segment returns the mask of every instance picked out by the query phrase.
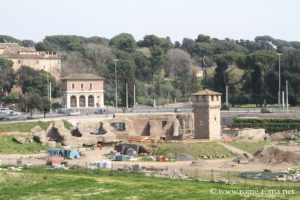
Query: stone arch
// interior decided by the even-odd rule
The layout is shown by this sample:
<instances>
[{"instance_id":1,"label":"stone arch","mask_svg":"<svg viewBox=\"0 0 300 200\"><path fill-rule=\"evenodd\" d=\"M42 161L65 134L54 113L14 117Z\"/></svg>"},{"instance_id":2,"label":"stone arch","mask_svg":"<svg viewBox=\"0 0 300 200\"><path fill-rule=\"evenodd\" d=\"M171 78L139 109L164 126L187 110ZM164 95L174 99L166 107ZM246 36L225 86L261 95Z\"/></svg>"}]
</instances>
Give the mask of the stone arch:
<instances>
[{"instance_id":1,"label":"stone arch","mask_svg":"<svg viewBox=\"0 0 300 200\"><path fill-rule=\"evenodd\" d=\"M89 95L88 98L88 107L94 107L95 104L95 100L93 95Z\"/></svg>"},{"instance_id":2,"label":"stone arch","mask_svg":"<svg viewBox=\"0 0 300 200\"><path fill-rule=\"evenodd\" d=\"M70 106L73 107L77 107L77 100L76 95L75 97L74 95L70 97Z\"/></svg>"},{"instance_id":3,"label":"stone arch","mask_svg":"<svg viewBox=\"0 0 300 200\"><path fill-rule=\"evenodd\" d=\"M79 98L79 107L85 107L86 105L85 96L83 95L82 94Z\"/></svg>"}]
</instances>

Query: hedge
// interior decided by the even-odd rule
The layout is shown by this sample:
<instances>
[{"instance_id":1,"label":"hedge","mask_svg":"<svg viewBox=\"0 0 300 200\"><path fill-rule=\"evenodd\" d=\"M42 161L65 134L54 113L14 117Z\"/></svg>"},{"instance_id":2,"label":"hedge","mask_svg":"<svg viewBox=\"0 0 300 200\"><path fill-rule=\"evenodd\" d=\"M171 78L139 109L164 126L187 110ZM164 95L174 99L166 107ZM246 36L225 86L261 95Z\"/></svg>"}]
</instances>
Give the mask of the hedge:
<instances>
[{"instance_id":1,"label":"hedge","mask_svg":"<svg viewBox=\"0 0 300 200\"><path fill-rule=\"evenodd\" d=\"M282 131L295 130L295 129L300 130L300 119L281 119L261 118L257 118L253 119L247 118L235 118L234 120L233 127L238 128L263 128L267 131L265 132L273 133Z\"/></svg>"}]
</instances>

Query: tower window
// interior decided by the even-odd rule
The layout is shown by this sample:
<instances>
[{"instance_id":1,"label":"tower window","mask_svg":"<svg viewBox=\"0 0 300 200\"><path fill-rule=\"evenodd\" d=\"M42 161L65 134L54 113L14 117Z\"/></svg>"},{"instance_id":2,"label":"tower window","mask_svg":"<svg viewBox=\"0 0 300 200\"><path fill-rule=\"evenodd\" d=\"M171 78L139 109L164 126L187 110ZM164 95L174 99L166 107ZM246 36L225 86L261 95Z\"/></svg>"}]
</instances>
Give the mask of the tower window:
<instances>
[{"instance_id":1,"label":"tower window","mask_svg":"<svg viewBox=\"0 0 300 200\"><path fill-rule=\"evenodd\" d=\"M214 96L211 96L211 101L214 101Z\"/></svg>"},{"instance_id":2,"label":"tower window","mask_svg":"<svg viewBox=\"0 0 300 200\"><path fill-rule=\"evenodd\" d=\"M162 128L165 128L167 124L167 121L162 121Z\"/></svg>"},{"instance_id":3,"label":"tower window","mask_svg":"<svg viewBox=\"0 0 300 200\"><path fill-rule=\"evenodd\" d=\"M72 89L76 88L75 87L74 83L72 83Z\"/></svg>"},{"instance_id":4,"label":"tower window","mask_svg":"<svg viewBox=\"0 0 300 200\"><path fill-rule=\"evenodd\" d=\"M81 83L81 89L83 89L83 83Z\"/></svg>"},{"instance_id":5,"label":"tower window","mask_svg":"<svg viewBox=\"0 0 300 200\"><path fill-rule=\"evenodd\" d=\"M89 89L92 90L93 84L91 82L90 85Z\"/></svg>"}]
</instances>

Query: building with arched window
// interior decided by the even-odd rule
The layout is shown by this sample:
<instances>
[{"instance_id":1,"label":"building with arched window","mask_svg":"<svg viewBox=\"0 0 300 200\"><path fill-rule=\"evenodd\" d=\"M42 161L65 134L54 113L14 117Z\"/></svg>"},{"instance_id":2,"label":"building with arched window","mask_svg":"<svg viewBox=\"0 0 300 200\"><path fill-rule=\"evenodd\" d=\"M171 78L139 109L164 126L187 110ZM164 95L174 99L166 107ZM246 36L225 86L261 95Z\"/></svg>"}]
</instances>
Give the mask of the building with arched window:
<instances>
[{"instance_id":1,"label":"building with arched window","mask_svg":"<svg viewBox=\"0 0 300 200\"><path fill-rule=\"evenodd\" d=\"M104 107L104 78L97 76L93 74L72 74L62 78L62 96L65 109L66 108L93 108Z\"/></svg>"}]
</instances>

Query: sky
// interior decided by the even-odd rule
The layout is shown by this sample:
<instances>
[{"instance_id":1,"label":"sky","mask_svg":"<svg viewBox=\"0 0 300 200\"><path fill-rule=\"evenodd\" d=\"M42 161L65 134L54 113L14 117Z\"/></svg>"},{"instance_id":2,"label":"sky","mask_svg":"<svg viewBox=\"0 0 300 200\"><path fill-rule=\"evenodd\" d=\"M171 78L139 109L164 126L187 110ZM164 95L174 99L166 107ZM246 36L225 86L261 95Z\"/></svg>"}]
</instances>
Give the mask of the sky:
<instances>
[{"instance_id":1,"label":"sky","mask_svg":"<svg viewBox=\"0 0 300 200\"><path fill-rule=\"evenodd\" d=\"M79 35L87 37L96 36L111 38L121 33L129 33L133 35L136 40L141 40L145 35L154 34L160 37L170 37L172 41L182 41L183 38L190 38L194 39L200 34L208 35L214 38L222 39L226 38L237 39L245 39L254 40L255 36L269 35L277 39L281 39L291 41L300 41L300 0L1 0L0 4L1 8L0 17L0 35L9 35L21 39L30 39L36 42L41 40L48 35Z\"/></svg>"}]
</instances>

